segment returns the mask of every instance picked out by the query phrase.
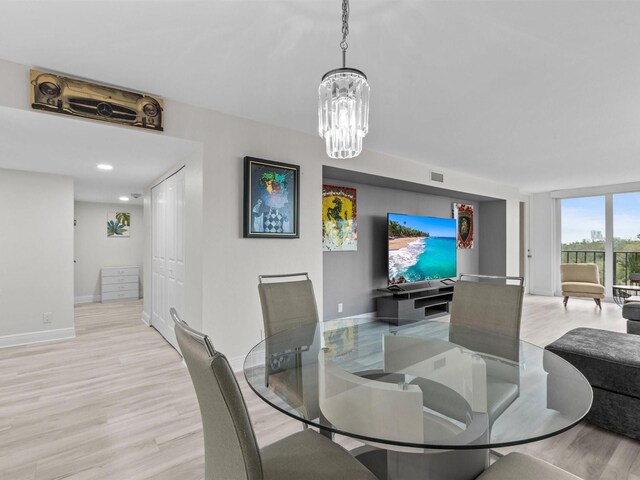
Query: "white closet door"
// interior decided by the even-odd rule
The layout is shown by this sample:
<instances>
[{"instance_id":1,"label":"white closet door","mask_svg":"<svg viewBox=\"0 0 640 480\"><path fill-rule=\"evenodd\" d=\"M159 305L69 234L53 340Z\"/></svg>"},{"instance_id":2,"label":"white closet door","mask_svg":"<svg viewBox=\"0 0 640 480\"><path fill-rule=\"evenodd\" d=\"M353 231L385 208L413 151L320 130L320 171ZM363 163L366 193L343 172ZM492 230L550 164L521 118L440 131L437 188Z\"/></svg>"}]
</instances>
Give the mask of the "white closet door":
<instances>
[{"instance_id":1,"label":"white closet door","mask_svg":"<svg viewBox=\"0 0 640 480\"><path fill-rule=\"evenodd\" d=\"M166 185L163 183L151 189L152 199L152 276L151 323L156 329L162 333L166 329L167 317L166 311L164 307L166 303L165 297L166 283L165 279L166 261L166 237L165 233L166 229Z\"/></svg>"},{"instance_id":2,"label":"white closet door","mask_svg":"<svg viewBox=\"0 0 640 480\"><path fill-rule=\"evenodd\" d=\"M153 234L152 249L152 324L165 338L168 342L177 347L174 326L169 314L169 309L173 307L184 316L185 302L185 183L184 170L181 170L152 189L152 230Z\"/></svg>"}]
</instances>

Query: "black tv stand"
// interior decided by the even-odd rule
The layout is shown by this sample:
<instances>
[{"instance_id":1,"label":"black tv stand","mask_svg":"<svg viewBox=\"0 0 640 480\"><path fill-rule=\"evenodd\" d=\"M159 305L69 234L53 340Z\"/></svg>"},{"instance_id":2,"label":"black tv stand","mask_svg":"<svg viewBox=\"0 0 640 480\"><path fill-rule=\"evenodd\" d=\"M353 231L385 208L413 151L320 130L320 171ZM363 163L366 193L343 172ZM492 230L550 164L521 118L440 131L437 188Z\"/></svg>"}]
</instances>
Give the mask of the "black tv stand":
<instances>
[{"instance_id":1,"label":"black tv stand","mask_svg":"<svg viewBox=\"0 0 640 480\"><path fill-rule=\"evenodd\" d=\"M436 282L427 283L415 285L403 284L399 285L401 290L386 288L381 288L376 290L387 294L376 298L377 316L395 319L418 319L435 318L449 313L450 303L453 299L453 286L435 286Z\"/></svg>"},{"instance_id":2,"label":"black tv stand","mask_svg":"<svg viewBox=\"0 0 640 480\"><path fill-rule=\"evenodd\" d=\"M382 288L377 290L380 291L390 293L412 293L421 292L434 289L435 288L439 288L430 282L422 282L420 283L412 283L394 284L390 285L386 288Z\"/></svg>"}]
</instances>

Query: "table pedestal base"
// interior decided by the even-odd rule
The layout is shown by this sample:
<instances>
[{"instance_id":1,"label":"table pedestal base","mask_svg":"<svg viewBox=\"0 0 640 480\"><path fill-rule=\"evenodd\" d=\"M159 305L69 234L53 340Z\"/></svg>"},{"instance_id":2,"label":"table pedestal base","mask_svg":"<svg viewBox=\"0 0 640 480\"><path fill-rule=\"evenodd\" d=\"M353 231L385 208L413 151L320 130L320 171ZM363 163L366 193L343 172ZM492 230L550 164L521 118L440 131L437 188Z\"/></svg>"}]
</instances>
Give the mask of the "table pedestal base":
<instances>
[{"instance_id":1,"label":"table pedestal base","mask_svg":"<svg viewBox=\"0 0 640 480\"><path fill-rule=\"evenodd\" d=\"M374 448L369 446L365 446L353 450L352 454L372 472L379 480L473 480L489 466L489 449L459 450L433 450L422 453L406 453Z\"/></svg>"}]
</instances>

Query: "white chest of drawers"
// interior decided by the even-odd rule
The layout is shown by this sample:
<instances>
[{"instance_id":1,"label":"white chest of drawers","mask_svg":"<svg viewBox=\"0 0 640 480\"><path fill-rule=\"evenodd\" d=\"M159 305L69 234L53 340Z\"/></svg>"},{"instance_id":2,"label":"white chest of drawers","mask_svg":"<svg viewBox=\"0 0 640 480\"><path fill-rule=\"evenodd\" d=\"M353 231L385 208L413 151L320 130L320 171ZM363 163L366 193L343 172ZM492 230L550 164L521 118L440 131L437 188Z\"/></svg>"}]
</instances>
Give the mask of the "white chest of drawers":
<instances>
[{"instance_id":1,"label":"white chest of drawers","mask_svg":"<svg viewBox=\"0 0 640 480\"><path fill-rule=\"evenodd\" d=\"M101 302L129 300L139 298L139 266L115 266L113 267L103 267L101 271Z\"/></svg>"}]
</instances>

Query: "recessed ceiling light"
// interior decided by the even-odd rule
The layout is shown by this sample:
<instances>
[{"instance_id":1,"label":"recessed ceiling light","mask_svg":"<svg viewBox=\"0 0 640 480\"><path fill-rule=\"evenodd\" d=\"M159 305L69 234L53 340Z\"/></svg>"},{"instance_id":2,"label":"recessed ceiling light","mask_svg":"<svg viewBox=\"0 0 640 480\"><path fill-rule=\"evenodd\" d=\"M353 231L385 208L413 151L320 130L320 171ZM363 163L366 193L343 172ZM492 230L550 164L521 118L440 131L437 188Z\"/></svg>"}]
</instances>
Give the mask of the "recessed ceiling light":
<instances>
[{"instance_id":1,"label":"recessed ceiling light","mask_svg":"<svg viewBox=\"0 0 640 480\"><path fill-rule=\"evenodd\" d=\"M97 167L98 169L105 170L112 170L113 168L113 166L108 164L98 164Z\"/></svg>"},{"instance_id":2,"label":"recessed ceiling light","mask_svg":"<svg viewBox=\"0 0 640 480\"><path fill-rule=\"evenodd\" d=\"M129 201L129 197L123 196L118 198L120 199L118 200L123 201Z\"/></svg>"}]
</instances>

